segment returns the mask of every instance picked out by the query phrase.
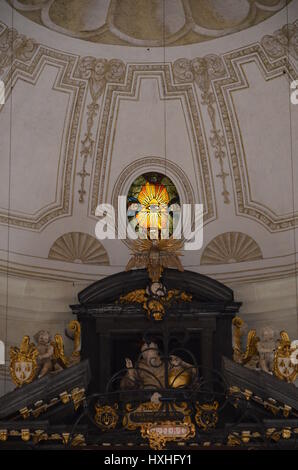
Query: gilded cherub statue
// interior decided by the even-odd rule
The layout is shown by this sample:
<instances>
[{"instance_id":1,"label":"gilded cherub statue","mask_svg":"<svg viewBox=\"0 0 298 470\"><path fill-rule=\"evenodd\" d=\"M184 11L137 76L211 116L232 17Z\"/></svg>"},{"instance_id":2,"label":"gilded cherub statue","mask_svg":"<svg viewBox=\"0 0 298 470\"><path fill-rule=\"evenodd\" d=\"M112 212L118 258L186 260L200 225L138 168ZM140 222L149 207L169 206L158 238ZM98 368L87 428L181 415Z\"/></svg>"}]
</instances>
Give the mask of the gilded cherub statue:
<instances>
[{"instance_id":1,"label":"gilded cherub statue","mask_svg":"<svg viewBox=\"0 0 298 470\"><path fill-rule=\"evenodd\" d=\"M34 335L34 339L36 343L36 347L38 351L37 361L38 367L38 378L41 378L50 372L56 370L62 370L62 367L57 364L54 357L54 348L51 336L49 332L45 330L40 330Z\"/></svg>"},{"instance_id":2,"label":"gilded cherub statue","mask_svg":"<svg viewBox=\"0 0 298 470\"><path fill-rule=\"evenodd\" d=\"M275 334L274 330L270 326L266 326L261 329L260 335L260 339L257 344L257 348L259 355L259 365L262 370L268 373L272 374L273 368L274 359L274 355L276 347Z\"/></svg>"},{"instance_id":3,"label":"gilded cherub statue","mask_svg":"<svg viewBox=\"0 0 298 470\"><path fill-rule=\"evenodd\" d=\"M256 334L256 330L252 329L247 332L247 326L241 318L236 316L232 321L233 331L233 357L234 361L253 369L261 369L268 373L272 373L274 360L274 355L276 347L275 336L274 330L269 326L263 327L260 332L260 339ZM242 338L246 336L247 333L246 347L242 349Z\"/></svg>"},{"instance_id":4,"label":"gilded cherub statue","mask_svg":"<svg viewBox=\"0 0 298 470\"><path fill-rule=\"evenodd\" d=\"M20 347L15 346L11 346L10 351L10 372L12 380L18 387L30 383L37 378L41 378L50 373L55 373L76 364L80 361L80 342L81 331L79 322L73 319L68 326L71 333L67 332L67 336L74 341L74 349L69 357L65 355L63 339L60 334L56 334L53 340L49 332L45 330L39 330L34 336L35 344L30 342L30 337L27 335L23 337Z\"/></svg>"}]
</instances>

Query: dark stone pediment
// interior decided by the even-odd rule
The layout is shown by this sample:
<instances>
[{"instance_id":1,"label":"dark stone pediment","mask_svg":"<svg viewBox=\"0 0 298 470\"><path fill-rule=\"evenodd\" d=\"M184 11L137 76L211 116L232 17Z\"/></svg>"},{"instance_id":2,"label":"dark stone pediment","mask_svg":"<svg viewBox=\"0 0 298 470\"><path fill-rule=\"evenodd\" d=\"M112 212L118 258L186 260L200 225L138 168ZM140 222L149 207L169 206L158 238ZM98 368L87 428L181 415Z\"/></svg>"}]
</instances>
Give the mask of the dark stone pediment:
<instances>
[{"instance_id":1,"label":"dark stone pediment","mask_svg":"<svg viewBox=\"0 0 298 470\"><path fill-rule=\"evenodd\" d=\"M207 276L190 271L181 272L175 269L165 269L163 273L161 281L169 289L178 289L193 295L193 301L227 304L234 302L233 291L223 284ZM137 289L145 288L150 282L146 269L139 269L126 272L124 271L113 275L98 281L92 284L79 293L78 297L80 304L101 304L110 303L119 299L120 296Z\"/></svg>"}]
</instances>

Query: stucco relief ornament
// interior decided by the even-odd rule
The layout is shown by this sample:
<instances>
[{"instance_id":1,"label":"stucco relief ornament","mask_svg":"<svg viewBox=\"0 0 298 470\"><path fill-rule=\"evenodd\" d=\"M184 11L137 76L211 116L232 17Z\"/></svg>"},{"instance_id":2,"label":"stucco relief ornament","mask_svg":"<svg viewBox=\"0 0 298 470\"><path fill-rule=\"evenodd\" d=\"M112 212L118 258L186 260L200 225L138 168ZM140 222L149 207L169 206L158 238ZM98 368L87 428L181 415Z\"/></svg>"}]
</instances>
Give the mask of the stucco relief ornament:
<instances>
[{"instance_id":1,"label":"stucco relief ornament","mask_svg":"<svg viewBox=\"0 0 298 470\"><path fill-rule=\"evenodd\" d=\"M285 25L280 29L274 32L273 35L268 35L264 36L261 42L268 55L275 59L277 59L283 56L287 56L288 54L298 61L298 18L294 23Z\"/></svg>"},{"instance_id":2,"label":"stucco relief ornament","mask_svg":"<svg viewBox=\"0 0 298 470\"><path fill-rule=\"evenodd\" d=\"M11 28L7 28L0 36L0 75L2 75L7 67L9 67L15 59L22 61L27 61L31 59L36 50L37 45L33 39L28 38L24 35L18 33L15 29Z\"/></svg>"},{"instance_id":3,"label":"stucco relief ornament","mask_svg":"<svg viewBox=\"0 0 298 470\"><path fill-rule=\"evenodd\" d=\"M83 160L82 168L78 174L81 178L81 183L79 191L79 201L84 203L84 197L86 193L85 186L85 178L90 175L86 168L88 157L92 157L94 150L95 142L92 131L95 119L99 111L98 99L103 95L108 82L120 83L123 79L125 74L125 65L121 60L115 59L109 60L88 56L80 59L78 64L77 75L80 78L87 80L90 93L92 99L91 103L87 105L87 122L86 131L83 139L81 142L81 149L80 154Z\"/></svg>"},{"instance_id":4,"label":"stucco relief ornament","mask_svg":"<svg viewBox=\"0 0 298 470\"><path fill-rule=\"evenodd\" d=\"M175 80L179 83L190 82L196 83L201 92L202 104L207 106L207 110L210 120L211 126L211 130L209 139L211 146L214 150L214 157L218 160L220 171L216 176L222 180L222 195L226 204L230 204L229 193L226 183L226 178L230 175L225 171L224 164L224 159L226 158L225 145L225 140L221 130L217 128L216 116L215 97L211 84L212 80L221 78L226 75L226 69L223 61L221 57L214 54L209 54L202 58L198 57L190 60L184 58L176 60L173 65L173 72Z\"/></svg>"},{"instance_id":5,"label":"stucco relief ornament","mask_svg":"<svg viewBox=\"0 0 298 470\"><path fill-rule=\"evenodd\" d=\"M91 56L87 56L80 59L78 66L78 76L81 78L87 79L89 83L90 93L93 100L97 100L103 93L105 89L106 83L111 82L115 82L117 83L122 81L124 77L125 71L125 66L122 61L117 59L113 59L109 60L100 58L95 58Z\"/></svg>"}]
</instances>

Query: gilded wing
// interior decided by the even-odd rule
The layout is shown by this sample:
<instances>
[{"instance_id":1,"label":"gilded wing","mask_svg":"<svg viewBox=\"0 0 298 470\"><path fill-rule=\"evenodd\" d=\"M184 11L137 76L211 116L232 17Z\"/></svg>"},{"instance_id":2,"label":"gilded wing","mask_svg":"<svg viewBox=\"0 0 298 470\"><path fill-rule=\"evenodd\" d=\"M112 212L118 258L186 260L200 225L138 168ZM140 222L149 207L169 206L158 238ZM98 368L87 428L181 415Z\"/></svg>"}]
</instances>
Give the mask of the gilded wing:
<instances>
[{"instance_id":1,"label":"gilded wing","mask_svg":"<svg viewBox=\"0 0 298 470\"><path fill-rule=\"evenodd\" d=\"M257 342L258 344L259 339L256 335L256 330L253 329L248 332L247 339L247 343L245 352L242 357L242 361L244 364L250 361L250 360L253 356L258 355Z\"/></svg>"},{"instance_id":2,"label":"gilded wing","mask_svg":"<svg viewBox=\"0 0 298 470\"><path fill-rule=\"evenodd\" d=\"M134 268L135 267L136 267L137 260L136 259L136 255L133 255L129 260L126 266L125 270L128 271Z\"/></svg>"},{"instance_id":3,"label":"gilded wing","mask_svg":"<svg viewBox=\"0 0 298 470\"><path fill-rule=\"evenodd\" d=\"M171 237L172 238L166 239L161 239L159 242L158 247L160 251L165 251L173 253L176 253L177 255L181 255L181 251L183 248L184 244L182 240Z\"/></svg>"},{"instance_id":4,"label":"gilded wing","mask_svg":"<svg viewBox=\"0 0 298 470\"><path fill-rule=\"evenodd\" d=\"M136 253L132 255L128 262L126 266L126 271L128 271L134 268L134 267L139 268L147 267L148 265L149 259L149 255L146 253Z\"/></svg>"},{"instance_id":5,"label":"gilded wing","mask_svg":"<svg viewBox=\"0 0 298 470\"><path fill-rule=\"evenodd\" d=\"M167 253L161 252L160 255L160 260L163 267L172 267L177 269L180 271L184 271L184 269L182 265L178 255L174 253Z\"/></svg>"},{"instance_id":6,"label":"gilded wing","mask_svg":"<svg viewBox=\"0 0 298 470\"><path fill-rule=\"evenodd\" d=\"M74 337L74 346L73 351L71 355L71 360L74 361L79 361L80 359L81 339L81 330L80 323L76 320L71 320L68 326L69 328L73 333Z\"/></svg>"},{"instance_id":7,"label":"gilded wing","mask_svg":"<svg viewBox=\"0 0 298 470\"><path fill-rule=\"evenodd\" d=\"M142 268L148 266L150 249L152 248L152 242L147 239L136 239L128 242L130 248L132 252L132 255L128 262L126 266L126 272L134 268Z\"/></svg>"},{"instance_id":8,"label":"gilded wing","mask_svg":"<svg viewBox=\"0 0 298 470\"><path fill-rule=\"evenodd\" d=\"M280 333L280 335L281 341L279 341L283 344L289 344L291 343L288 333L286 331L282 330Z\"/></svg>"},{"instance_id":9,"label":"gilded wing","mask_svg":"<svg viewBox=\"0 0 298 470\"><path fill-rule=\"evenodd\" d=\"M149 239L139 239L138 237L138 239L130 241L128 241L129 247L134 253L140 253L149 252L152 247L152 241Z\"/></svg>"},{"instance_id":10,"label":"gilded wing","mask_svg":"<svg viewBox=\"0 0 298 470\"><path fill-rule=\"evenodd\" d=\"M146 299L146 293L145 289L137 289L137 290L130 292L120 297L120 303L124 303L126 302L131 303L135 302L138 303L143 303Z\"/></svg>"},{"instance_id":11,"label":"gilded wing","mask_svg":"<svg viewBox=\"0 0 298 470\"><path fill-rule=\"evenodd\" d=\"M174 267L180 271L184 270L179 258L182 254L180 250L183 248L183 241L171 238L169 239L163 239L158 241L147 239L138 239L128 243L132 251L132 256L128 262L126 269L127 271L135 267L140 268L144 267L148 269L150 279L154 282L158 281L161 276L164 267Z\"/></svg>"},{"instance_id":12,"label":"gilded wing","mask_svg":"<svg viewBox=\"0 0 298 470\"><path fill-rule=\"evenodd\" d=\"M65 355L64 350L64 346L62 337L60 334L56 334L52 343L52 345L54 349L54 358L63 368L67 367L69 363L68 359Z\"/></svg>"}]
</instances>

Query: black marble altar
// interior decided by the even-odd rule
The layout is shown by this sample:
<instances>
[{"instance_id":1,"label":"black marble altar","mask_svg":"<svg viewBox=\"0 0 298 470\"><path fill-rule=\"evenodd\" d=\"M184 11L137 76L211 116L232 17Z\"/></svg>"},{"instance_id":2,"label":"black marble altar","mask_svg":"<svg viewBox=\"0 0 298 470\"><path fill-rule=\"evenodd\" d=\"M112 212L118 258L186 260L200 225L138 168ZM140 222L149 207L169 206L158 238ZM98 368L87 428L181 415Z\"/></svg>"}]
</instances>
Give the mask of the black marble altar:
<instances>
[{"instance_id":1,"label":"black marble altar","mask_svg":"<svg viewBox=\"0 0 298 470\"><path fill-rule=\"evenodd\" d=\"M150 281L146 270L141 269L117 274L96 282L82 291L79 295L79 304L70 306L73 312L81 323L82 335L82 358L89 358L92 378L90 390L95 391L104 391L110 377L120 368L124 368L124 358L136 355L144 331L152 328L162 334L172 329L177 331L186 329L189 335L189 340L187 346L195 356L206 376L210 373L211 369L220 370L222 356L231 357L232 353L231 322L233 317L239 310L241 303L235 302L232 290L220 283L206 276L188 271L180 272L173 269L165 269L161 280L168 290L177 289L192 294L192 302L175 303L168 311L165 320L152 322L147 319L143 307L139 304L118 304L120 296L137 289L146 288Z\"/></svg>"}]
</instances>

